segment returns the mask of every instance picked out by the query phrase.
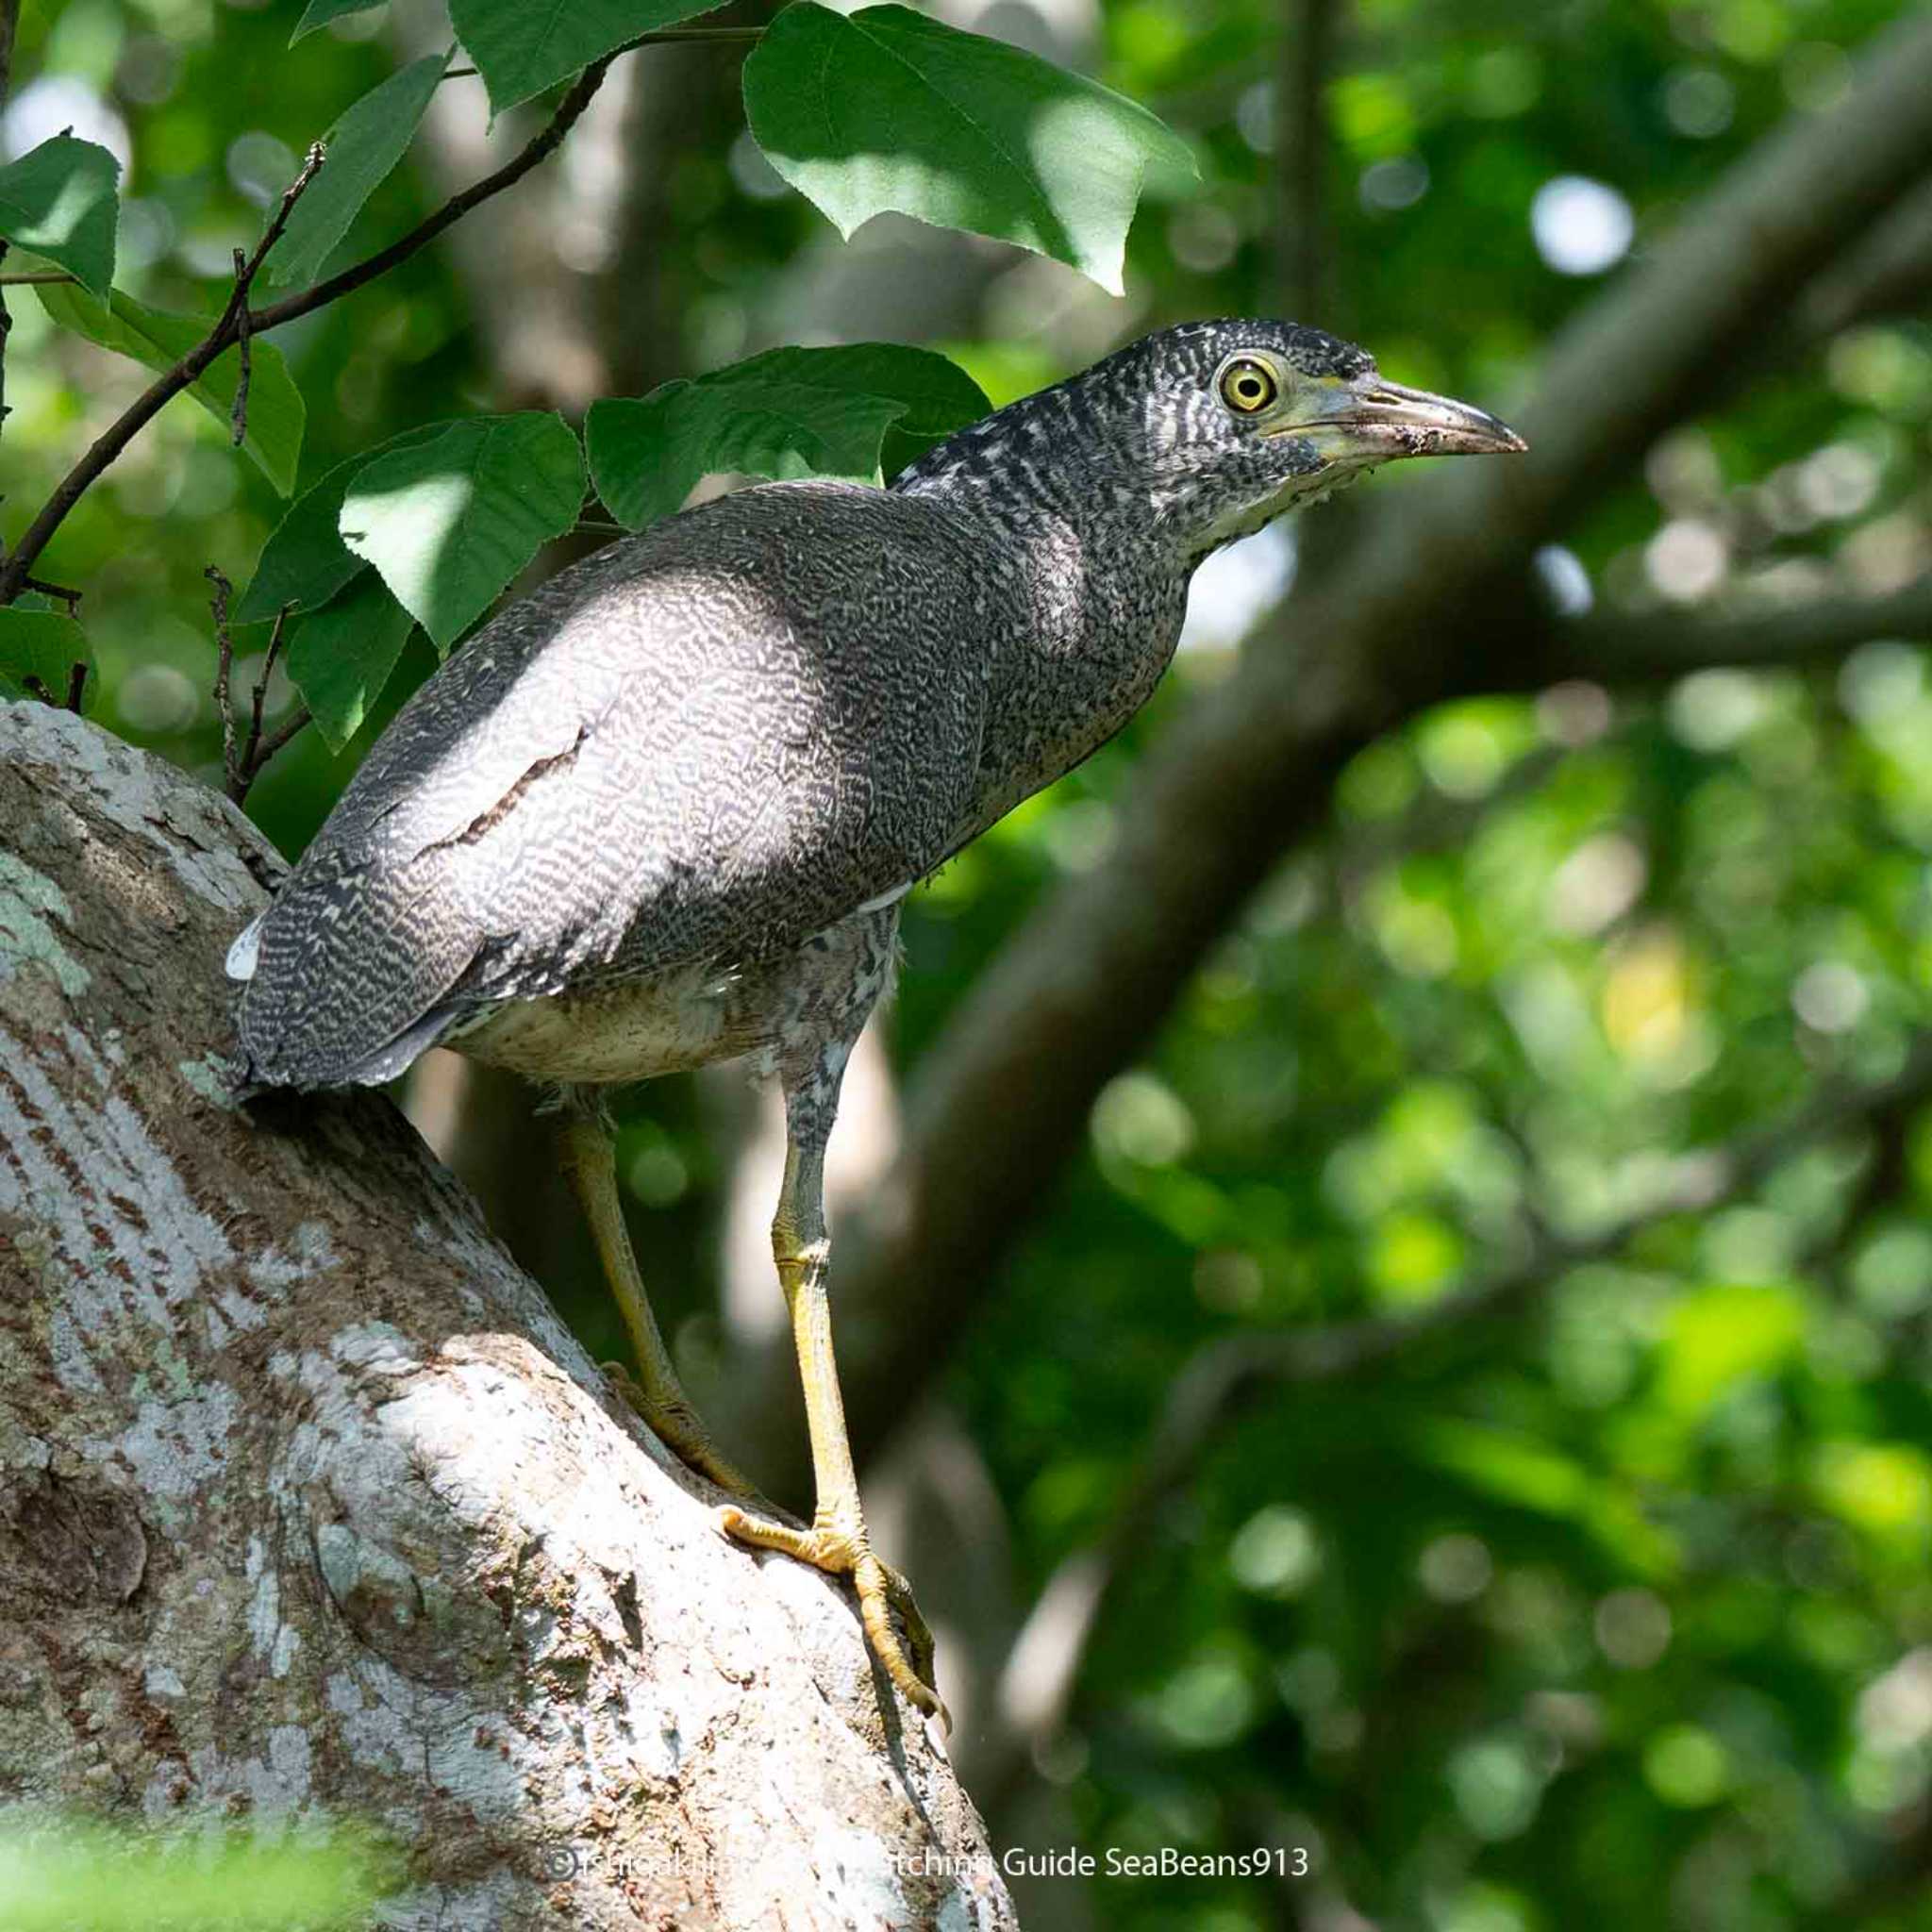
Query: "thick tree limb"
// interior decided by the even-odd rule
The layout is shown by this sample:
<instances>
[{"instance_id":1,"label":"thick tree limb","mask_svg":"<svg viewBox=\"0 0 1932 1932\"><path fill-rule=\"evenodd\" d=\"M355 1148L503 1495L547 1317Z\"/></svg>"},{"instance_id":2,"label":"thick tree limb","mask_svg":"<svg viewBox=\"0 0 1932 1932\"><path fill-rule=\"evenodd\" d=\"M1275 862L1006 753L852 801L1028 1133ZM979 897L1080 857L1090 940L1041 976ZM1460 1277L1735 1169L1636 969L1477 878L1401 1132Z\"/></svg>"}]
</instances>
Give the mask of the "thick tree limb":
<instances>
[{"instance_id":1,"label":"thick tree limb","mask_svg":"<svg viewBox=\"0 0 1932 1932\"><path fill-rule=\"evenodd\" d=\"M1534 643L1524 651L1525 689L1564 677L1587 677L1614 686L1674 678L1701 668L1794 668L1837 659L1864 642L1884 639L1932 641L1932 575L1898 591L1882 596L1828 598L1754 615L1690 618L1675 614L1627 616L1607 613L1543 626L1541 662Z\"/></svg>"},{"instance_id":2,"label":"thick tree limb","mask_svg":"<svg viewBox=\"0 0 1932 1932\"><path fill-rule=\"evenodd\" d=\"M835 1291L853 1440L863 1457L904 1415L980 1302L1013 1229L1036 1206L1082 1136L1091 1101L1107 1079L1141 1052L1202 956L1287 847L1321 821L1333 776L1352 754L1398 719L1454 693L1522 683L1541 632L1515 591L1532 557L1666 429L1724 395L1726 376L1790 296L1842 255L1932 164L1932 22L1919 15L1888 31L1868 52L1850 99L1834 114L1793 120L1750 154L1653 255L1585 311L1554 345L1538 396L1521 420L1529 458L1461 467L1393 493L1364 520L1361 538L1288 613L1301 649L1264 640L1235 675L1180 722L1141 769L1108 859L1060 888L1008 946L930 1055L909 1097L908 1149L860 1242L848 1242ZM767 1430L752 1467L796 1466L788 1363L770 1352L738 1378L745 1412Z\"/></svg>"},{"instance_id":3,"label":"thick tree limb","mask_svg":"<svg viewBox=\"0 0 1932 1932\"><path fill-rule=\"evenodd\" d=\"M944 1762L880 1688L849 1599L812 1571L735 1549L714 1532L707 1501L626 1415L533 1285L489 1238L470 1203L380 1097L288 1101L244 1112L225 1096L224 950L280 861L227 802L158 761L38 704L0 707L0 1800L90 1808L163 1828L226 1814L274 1825L327 1815L367 1818L405 1841L411 1890L385 1923L477 1927L939 1927L994 1932L1014 1923L975 1817Z\"/></svg>"},{"instance_id":4,"label":"thick tree limb","mask_svg":"<svg viewBox=\"0 0 1932 1932\"><path fill-rule=\"evenodd\" d=\"M1807 292L1800 306L1800 332L1814 339L1827 337L1859 321L1888 317L1923 317L1932 297L1932 180L1928 180L1887 215L1841 265Z\"/></svg>"},{"instance_id":5,"label":"thick tree limb","mask_svg":"<svg viewBox=\"0 0 1932 1932\"><path fill-rule=\"evenodd\" d=\"M1285 0L1282 9L1283 42L1278 63L1274 140L1278 155L1280 288L1284 316L1307 322L1333 317L1327 300L1329 231L1326 208L1331 136L1324 101L1331 71L1340 0ZM1340 320L1328 320L1327 326L1340 329Z\"/></svg>"}]
</instances>

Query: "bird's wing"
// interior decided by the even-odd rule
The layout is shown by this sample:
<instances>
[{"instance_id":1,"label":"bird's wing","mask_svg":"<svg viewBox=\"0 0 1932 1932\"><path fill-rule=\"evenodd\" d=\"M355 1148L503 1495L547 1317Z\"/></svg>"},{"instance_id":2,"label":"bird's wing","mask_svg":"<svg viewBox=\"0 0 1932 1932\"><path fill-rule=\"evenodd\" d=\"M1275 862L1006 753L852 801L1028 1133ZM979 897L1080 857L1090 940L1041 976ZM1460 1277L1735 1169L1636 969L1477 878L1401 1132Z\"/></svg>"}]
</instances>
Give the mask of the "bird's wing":
<instances>
[{"instance_id":1,"label":"bird's wing","mask_svg":"<svg viewBox=\"0 0 1932 1932\"><path fill-rule=\"evenodd\" d=\"M919 876L947 851L976 780L989 637L970 557L933 508L874 491L789 484L741 492L597 554L494 622L414 696L378 744L261 923L241 1015L242 1042L258 1078L314 1086L389 1077L465 1010L701 961L725 963L787 948Z\"/></svg>"}]
</instances>

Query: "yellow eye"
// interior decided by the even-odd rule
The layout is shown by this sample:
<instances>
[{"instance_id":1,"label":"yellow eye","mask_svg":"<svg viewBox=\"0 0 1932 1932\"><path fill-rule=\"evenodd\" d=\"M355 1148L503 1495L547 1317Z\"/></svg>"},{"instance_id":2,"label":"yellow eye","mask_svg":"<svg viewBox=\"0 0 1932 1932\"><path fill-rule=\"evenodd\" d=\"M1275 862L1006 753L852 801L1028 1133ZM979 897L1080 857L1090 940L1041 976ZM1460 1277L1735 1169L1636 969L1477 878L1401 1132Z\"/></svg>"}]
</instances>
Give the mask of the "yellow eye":
<instances>
[{"instance_id":1,"label":"yellow eye","mask_svg":"<svg viewBox=\"0 0 1932 1932\"><path fill-rule=\"evenodd\" d=\"M1272 404L1278 394L1278 385L1273 373L1264 363L1250 358L1240 358L1230 362L1220 378L1220 393L1228 407L1240 413L1254 413Z\"/></svg>"}]
</instances>

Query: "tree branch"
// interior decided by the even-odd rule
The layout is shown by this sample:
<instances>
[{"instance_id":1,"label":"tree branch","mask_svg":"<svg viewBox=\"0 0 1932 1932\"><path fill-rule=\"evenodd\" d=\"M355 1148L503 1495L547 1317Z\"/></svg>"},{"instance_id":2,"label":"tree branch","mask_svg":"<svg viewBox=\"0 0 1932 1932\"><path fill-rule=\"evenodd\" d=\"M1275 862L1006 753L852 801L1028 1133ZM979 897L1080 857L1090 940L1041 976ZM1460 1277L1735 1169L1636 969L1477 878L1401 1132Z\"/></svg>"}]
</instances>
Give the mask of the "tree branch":
<instances>
[{"instance_id":1,"label":"tree branch","mask_svg":"<svg viewBox=\"0 0 1932 1932\"><path fill-rule=\"evenodd\" d=\"M155 382L106 430L53 492L0 571L0 607L19 596L25 575L82 495L166 403L192 384L247 330L252 336L275 328L343 297L406 260L474 208L508 189L554 152L591 102L613 56L587 67L564 96L547 125L504 166L454 197L397 242L309 289L258 310L247 310L245 287L233 296L207 338ZM273 225L257 253L257 265L279 229ZM276 221L285 221L290 198L286 196Z\"/></svg>"},{"instance_id":2,"label":"tree branch","mask_svg":"<svg viewBox=\"0 0 1932 1932\"><path fill-rule=\"evenodd\" d=\"M922 1067L908 1100L908 1148L867 1224L845 1241L835 1268L851 1428L862 1457L903 1418L988 1292L1009 1241L1079 1144L1092 1101L1107 1079L1143 1050L1202 956L1286 850L1324 818L1333 776L1355 752L1397 721L1450 694L1520 684L1530 673L1520 653L1547 631L1508 587L1526 579L1531 555L1591 503L1664 429L1714 403L1787 293L1827 268L1932 164L1932 23L1918 16L1890 28L1869 49L1849 101L1832 115L1794 118L1745 157L1657 251L1588 308L1553 347L1538 397L1521 422L1532 451L1526 458L1460 466L1377 504L1357 541L1287 614L1305 648L1262 640L1230 678L1179 720L1140 769L1109 858L1055 891L982 977ZM737 1375L759 1435L753 1468L797 1467L790 1361L771 1351Z\"/></svg>"},{"instance_id":3,"label":"tree branch","mask_svg":"<svg viewBox=\"0 0 1932 1932\"><path fill-rule=\"evenodd\" d=\"M1015 1920L982 1828L954 1774L874 1674L849 1593L814 1571L731 1547L710 1526L713 1502L630 1415L458 1189L379 1094L242 1108L224 1086L231 1023L220 959L281 861L242 815L188 775L63 713L0 703L0 853L35 893L0 935L0 1633L8 1790L188 1836L226 1813L302 1833L327 1816L377 1819L409 1847L406 1924L635 1932L641 1924L836 1932L856 1923L1012 1929Z\"/></svg>"},{"instance_id":4,"label":"tree branch","mask_svg":"<svg viewBox=\"0 0 1932 1932\"><path fill-rule=\"evenodd\" d=\"M229 617L232 583L219 568L209 564L203 573L211 586L210 608L217 647L217 670L213 691L222 728L225 795L237 806L242 804L255 779L269 761L311 721L308 707L298 705L289 719L264 738L264 708L267 689L283 643L289 607L276 613L260 670L251 693L250 724L246 740L239 742L232 687L233 649Z\"/></svg>"},{"instance_id":5,"label":"tree branch","mask_svg":"<svg viewBox=\"0 0 1932 1932\"><path fill-rule=\"evenodd\" d=\"M1916 1039L1899 1074L1869 1087L1840 1082L1824 1087L1785 1122L1723 1149L1685 1156L1671 1181L1642 1208L1587 1237L1567 1239L1538 1230L1525 1260L1410 1315L1369 1319L1304 1331L1234 1334L1198 1349L1174 1381L1167 1407L1118 1511L1100 1539L1064 1561L1049 1580L1013 1647L1002 1687L1003 1714L1036 1749L1064 1724L1079 1666L1114 1585L1131 1558L1145 1553L1170 1499L1191 1478L1224 1430L1254 1401L1278 1389L1365 1375L1410 1359L1420 1345L1440 1336L1462 1336L1503 1316L1519 1317L1569 1270L1613 1257L1657 1223L1680 1214L1705 1212L1746 1195L1792 1157L1853 1127L1906 1114L1932 1098L1932 1034Z\"/></svg>"},{"instance_id":6,"label":"tree branch","mask_svg":"<svg viewBox=\"0 0 1932 1932\"><path fill-rule=\"evenodd\" d=\"M18 20L19 0L0 0L0 106L4 106L9 90L11 61ZM4 294L4 287L31 279L27 276L0 276L0 431L4 431L5 420L8 412L5 400L5 359L12 321ZM8 244L0 239L0 263L4 263Z\"/></svg>"},{"instance_id":7,"label":"tree branch","mask_svg":"<svg viewBox=\"0 0 1932 1932\"><path fill-rule=\"evenodd\" d=\"M1932 290L1932 179L1895 208L1837 270L1807 291L1799 306L1800 333L1809 340L1824 339L1859 322L1888 316L1921 317Z\"/></svg>"},{"instance_id":8,"label":"tree branch","mask_svg":"<svg viewBox=\"0 0 1932 1932\"><path fill-rule=\"evenodd\" d=\"M1700 617L1593 613L1581 619L1535 623L1507 677L1491 689L1534 689L1568 676L1624 686L1671 679L1696 669L1722 667L1774 669L1836 660L1865 642L1882 639L1932 641L1932 575L1899 591L1874 597L1827 597L1763 613Z\"/></svg>"},{"instance_id":9,"label":"tree branch","mask_svg":"<svg viewBox=\"0 0 1932 1932\"><path fill-rule=\"evenodd\" d=\"M1334 327L1326 307L1326 202L1330 141L1324 103L1341 0L1283 0L1283 39L1276 95L1282 314L1307 323Z\"/></svg>"}]
</instances>

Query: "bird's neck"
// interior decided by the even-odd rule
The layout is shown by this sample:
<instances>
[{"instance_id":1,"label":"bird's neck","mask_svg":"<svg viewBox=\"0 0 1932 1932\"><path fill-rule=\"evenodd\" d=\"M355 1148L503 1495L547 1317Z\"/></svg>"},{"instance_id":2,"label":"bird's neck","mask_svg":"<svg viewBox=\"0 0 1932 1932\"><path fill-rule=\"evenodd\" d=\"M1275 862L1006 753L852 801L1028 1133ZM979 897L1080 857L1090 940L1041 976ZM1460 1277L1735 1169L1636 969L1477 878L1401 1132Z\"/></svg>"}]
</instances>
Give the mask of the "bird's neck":
<instances>
[{"instance_id":1,"label":"bird's neck","mask_svg":"<svg viewBox=\"0 0 1932 1932\"><path fill-rule=\"evenodd\" d=\"M988 705L981 764L988 785L974 810L974 832L1082 761L1122 727L1151 693L1173 655L1185 609L1191 561L1171 542L1157 507L1130 496L1090 441L1070 436L1057 461L1039 421L1013 434L995 416L941 446L893 486L941 507L977 553L979 573L997 607L987 630L998 641L988 672Z\"/></svg>"}]
</instances>

